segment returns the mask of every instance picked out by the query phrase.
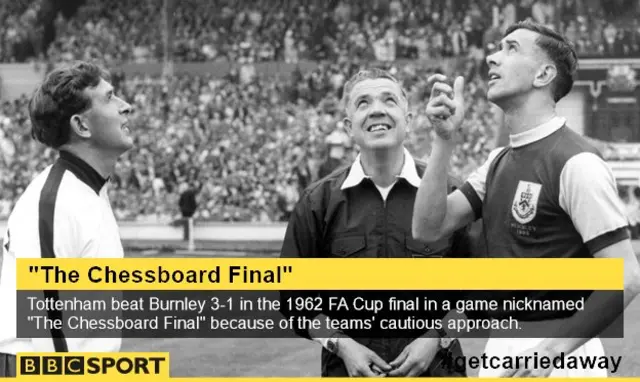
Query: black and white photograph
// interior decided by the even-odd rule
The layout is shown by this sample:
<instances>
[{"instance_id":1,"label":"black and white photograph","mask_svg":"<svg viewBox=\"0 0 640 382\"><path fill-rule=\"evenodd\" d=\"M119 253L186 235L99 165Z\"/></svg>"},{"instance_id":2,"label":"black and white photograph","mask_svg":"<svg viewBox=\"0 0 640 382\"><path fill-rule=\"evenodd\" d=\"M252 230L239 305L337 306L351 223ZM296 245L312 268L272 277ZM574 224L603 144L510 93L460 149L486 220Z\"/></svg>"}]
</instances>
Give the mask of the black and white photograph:
<instances>
[{"instance_id":1,"label":"black and white photograph","mask_svg":"<svg viewBox=\"0 0 640 382\"><path fill-rule=\"evenodd\" d=\"M640 377L640 85L640 1L621 0L0 0L0 305L0 378L21 375L20 353L169 352L171 377ZM206 289L219 276L277 282L292 269L285 266L265 275L240 267L251 258L318 263L318 271L359 281L360 272L342 273L339 264L403 259L424 269L424 282L442 276L424 266L448 259L550 259L622 259L623 268L617 290L464 290L405 290L365 289L233 291ZM97 264L91 277L147 283L202 282L198 290L126 291L25 291L18 288L19 259L91 259ZM185 268L207 258L213 266L234 258L239 265L177 275L155 266L163 259L180 259ZM117 274L98 267L102 260L136 259L148 269ZM474 276L479 280L501 279L503 267ZM333 270L319 264L328 258L337 263ZM455 278L459 270L452 266L445 272ZM380 275L398 281L403 274Z\"/></svg>"}]
</instances>

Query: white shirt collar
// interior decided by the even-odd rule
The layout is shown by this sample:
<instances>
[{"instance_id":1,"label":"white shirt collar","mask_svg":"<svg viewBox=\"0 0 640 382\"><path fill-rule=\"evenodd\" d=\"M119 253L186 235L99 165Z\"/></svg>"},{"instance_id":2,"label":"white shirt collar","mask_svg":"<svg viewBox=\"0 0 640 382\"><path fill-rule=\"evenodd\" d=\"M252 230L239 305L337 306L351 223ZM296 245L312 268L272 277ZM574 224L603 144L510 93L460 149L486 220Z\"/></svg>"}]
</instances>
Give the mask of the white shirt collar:
<instances>
[{"instance_id":1,"label":"white shirt collar","mask_svg":"<svg viewBox=\"0 0 640 382\"><path fill-rule=\"evenodd\" d=\"M396 178L403 178L409 182L412 185L417 188L419 187L421 180L417 172L415 162L412 156L406 148L404 148L404 163L401 172ZM361 183L364 178L371 178L365 174L361 162L361 156L359 153L351 167L348 175L341 186L341 190L355 186Z\"/></svg>"},{"instance_id":2,"label":"white shirt collar","mask_svg":"<svg viewBox=\"0 0 640 382\"><path fill-rule=\"evenodd\" d=\"M566 119L562 117L556 116L549 121L534 128L521 133L510 135L510 145L515 148L527 145L542 139L550 135L562 127L566 123Z\"/></svg>"}]
</instances>

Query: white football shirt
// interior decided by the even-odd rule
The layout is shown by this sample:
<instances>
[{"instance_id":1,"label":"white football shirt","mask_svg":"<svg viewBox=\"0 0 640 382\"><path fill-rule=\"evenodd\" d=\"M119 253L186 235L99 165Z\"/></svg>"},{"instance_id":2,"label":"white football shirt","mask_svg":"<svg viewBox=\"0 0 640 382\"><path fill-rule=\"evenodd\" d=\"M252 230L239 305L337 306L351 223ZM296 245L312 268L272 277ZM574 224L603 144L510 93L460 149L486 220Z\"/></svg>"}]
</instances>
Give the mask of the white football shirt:
<instances>
[{"instance_id":1,"label":"white football shirt","mask_svg":"<svg viewBox=\"0 0 640 382\"><path fill-rule=\"evenodd\" d=\"M62 150L59 159L34 178L16 204L9 218L3 242L3 258L0 276L0 300L4 304L0 332L0 353L69 351L74 352L112 352L120 350L121 338L71 338L73 333L52 334L50 338L17 338L16 289L16 259L45 257L66 258L124 258L124 253L117 223L111 208L107 192L107 180L101 177L98 172L80 158Z\"/></svg>"}]
</instances>

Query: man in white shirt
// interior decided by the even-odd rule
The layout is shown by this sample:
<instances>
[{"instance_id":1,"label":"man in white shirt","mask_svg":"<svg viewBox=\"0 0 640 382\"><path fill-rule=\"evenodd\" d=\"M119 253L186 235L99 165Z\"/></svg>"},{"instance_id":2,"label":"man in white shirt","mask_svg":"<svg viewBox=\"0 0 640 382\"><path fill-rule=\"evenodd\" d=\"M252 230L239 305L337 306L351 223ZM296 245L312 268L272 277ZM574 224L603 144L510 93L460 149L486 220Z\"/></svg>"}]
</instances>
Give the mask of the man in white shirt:
<instances>
[{"instance_id":1,"label":"man in white shirt","mask_svg":"<svg viewBox=\"0 0 640 382\"><path fill-rule=\"evenodd\" d=\"M0 327L0 375L12 376L16 374L15 354L21 352L120 351L121 338L64 338L72 335L61 330L51 330L51 338L18 338L16 317L16 258L120 258L124 256L117 224L110 205L106 184L118 158L134 146L128 125L131 106L115 94L107 73L99 67L88 63L80 62L71 66L53 70L35 91L29 105L33 137L45 145L59 151L60 157L34 178L17 202L9 218L3 242L3 262L0 277L0 299L5 305L3 323ZM46 291L44 297L50 299L60 299L58 291ZM61 311L48 310L49 318L64 317Z\"/></svg>"}]
</instances>

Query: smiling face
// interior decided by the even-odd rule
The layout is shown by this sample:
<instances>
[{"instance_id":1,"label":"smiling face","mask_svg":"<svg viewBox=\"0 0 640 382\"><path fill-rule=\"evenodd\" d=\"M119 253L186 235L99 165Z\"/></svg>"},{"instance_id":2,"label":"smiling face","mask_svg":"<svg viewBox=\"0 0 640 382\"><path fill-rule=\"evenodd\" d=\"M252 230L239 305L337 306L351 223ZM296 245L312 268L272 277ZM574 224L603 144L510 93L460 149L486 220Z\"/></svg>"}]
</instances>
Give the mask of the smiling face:
<instances>
[{"instance_id":1,"label":"smiling face","mask_svg":"<svg viewBox=\"0 0 640 382\"><path fill-rule=\"evenodd\" d=\"M352 136L355 143L359 145L362 150L374 150L396 148L402 146L407 134L407 128L412 116L408 112L408 104L399 84L388 78L363 79L356 83L350 91L346 107L347 115L345 125Z\"/></svg>"}]
</instances>

